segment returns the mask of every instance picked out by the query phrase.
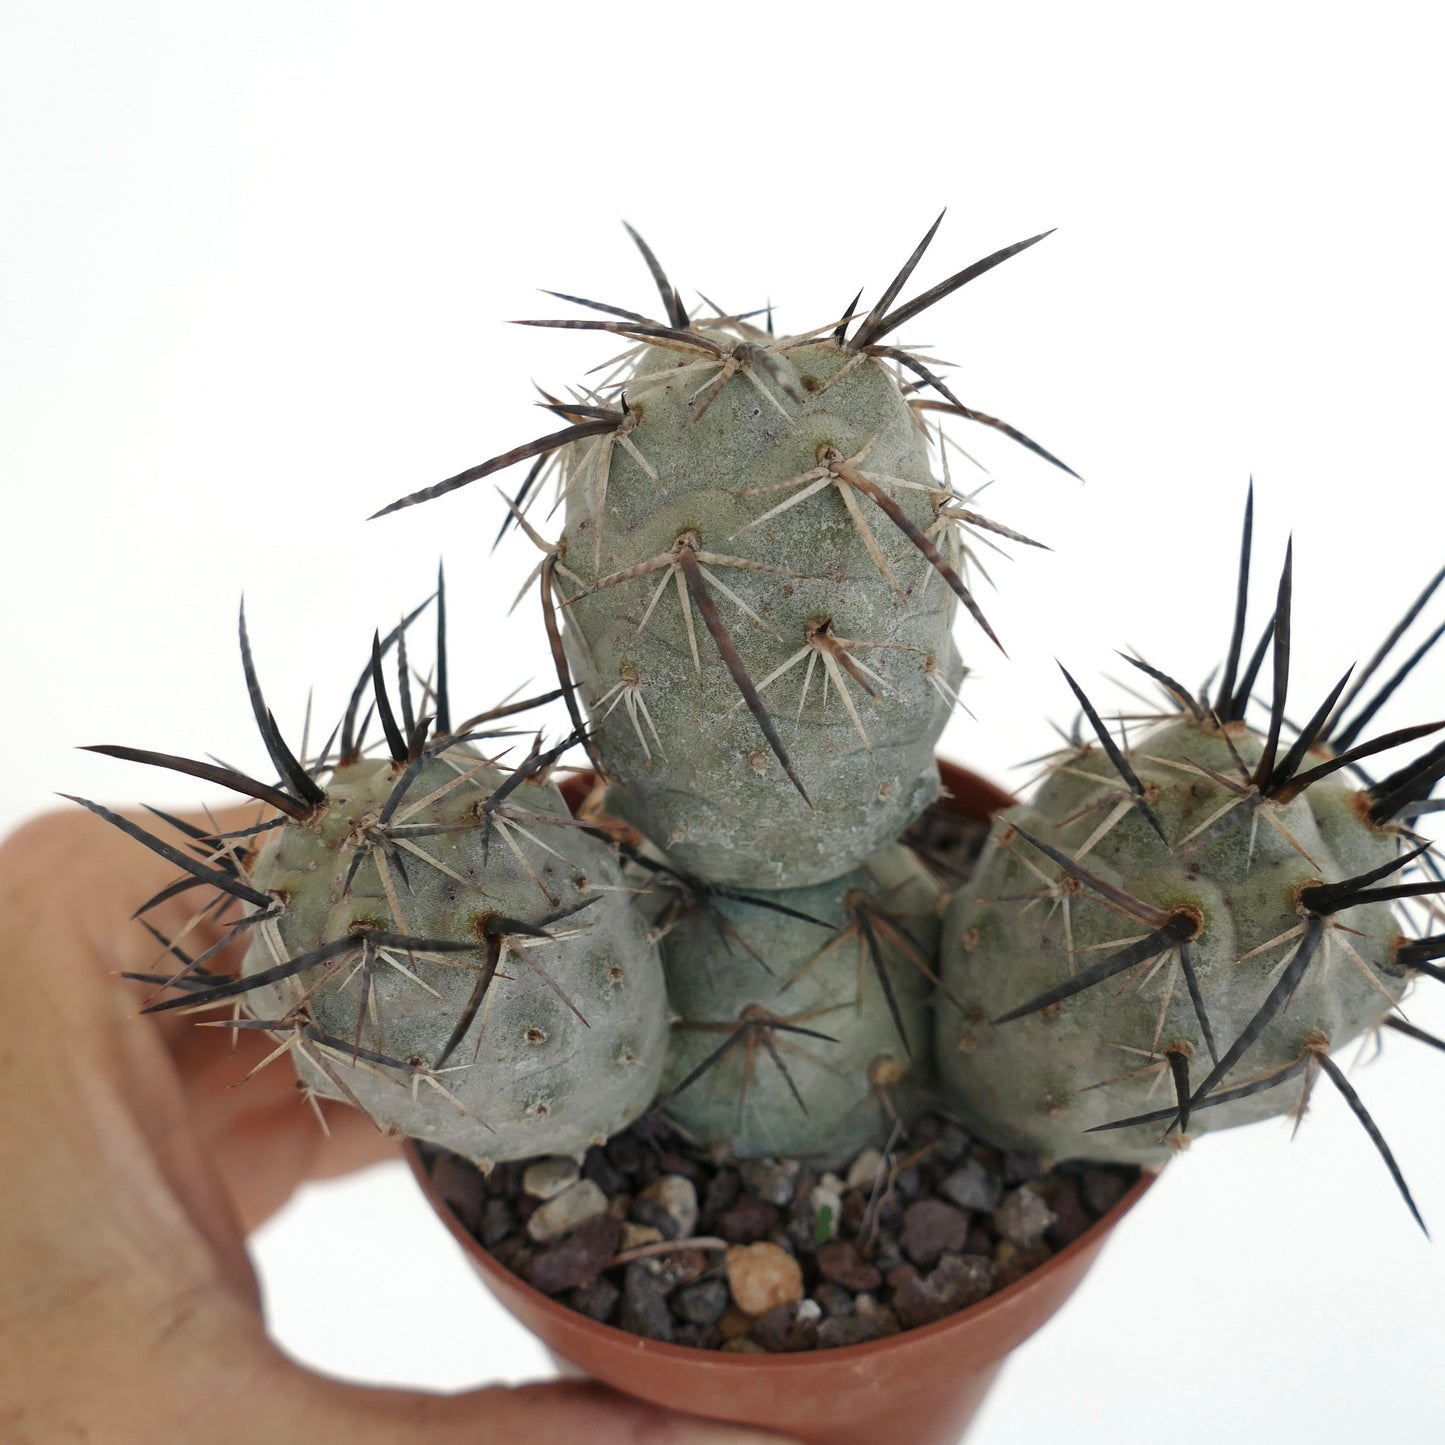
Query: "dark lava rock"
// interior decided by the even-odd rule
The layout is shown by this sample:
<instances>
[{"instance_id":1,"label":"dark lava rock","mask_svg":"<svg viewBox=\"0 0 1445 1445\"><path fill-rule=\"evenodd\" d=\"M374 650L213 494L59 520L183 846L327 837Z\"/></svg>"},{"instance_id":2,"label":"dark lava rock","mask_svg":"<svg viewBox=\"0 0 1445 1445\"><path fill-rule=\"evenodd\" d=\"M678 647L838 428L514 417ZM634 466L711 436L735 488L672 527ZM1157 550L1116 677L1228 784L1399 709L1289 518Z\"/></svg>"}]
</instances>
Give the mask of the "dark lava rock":
<instances>
[{"instance_id":1,"label":"dark lava rock","mask_svg":"<svg viewBox=\"0 0 1445 1445\"><path fill-rule=\"evenodd\" d=\"M450 1154L440 1154L432 1164L432 1180L437 1190L459 1220L470 1232L477 1233L487 1193L487 1182L478 1169L468 1162Z\"/></svg>"},{"instance_id":2,"label":"dark lava rock","mask_svg":"<svg viewBox=\"0 0 1445 1445\"><path fill-rule=\"evenodd\" d=\"M626 1179L599 1146L591 1146L587 1151L582 1168L582 1177L594 1181L610 1198L626 1191Z\"/></svg>"},{"instance_id":3,"label":"dark lava rock","mask_svg":"<svg viewBox=\"0 0 1445 1445\"><path fill-rule=\"evenodd\" d=\"M591 1285L573 1291L564 1297L564 1302L580 1313L601 1323L608 1323L620 1298L621 1290L604 1275L600 1277Z\"/></svg>"},{"instance_id":4,"label":"dark lava rock","mask_svg":"<svg viewBox=\"0 0 1445 1445\"><path fill-rule=\"evenodd\" d=\"M534 1253L524 1275L531 1284L545 1294L554 1295L592 1285L617 1250L622 1231L622 1222L605 1215L589 1220L562 1240L539 1249Z\"/></svg>"},{"instance_id":5,"label":"dark lava rock","mask_svg":"<svg viewBox=\"0 0 1445 1445\"><path fill-rule=\"evenodd\" d=\"M805 1302L796 1302L778 1307L754 1320L749 1336L771 1353L790 1353L813 1349L817 1346L819 1330L818 1308L815 1304L810 1311Z\"/></svg>"},{"instance_id":6,"label":"dark lava rock","mask_svg":"<svg viewBox=\"0 0 1445 1445\"><path fill-rule=\"evenodd\" d=\"M740 1174L732 1166L723 1166L702 1191L701 1212L705 1220L712 1221L732 1207L739 1197L742 1187Z\"/></svg>"},{"instance_id":7,"label":"dark lava rock","mask_svg":"<svg viewBox=\"0 0 1445 1445\"><path fill-rule=\"evenodd\" d=\"M775 1228L782 1216L778 1208L747 1193L741 1193L734 1204L715 1219L714 1228L717 1235L730 1243L752 1243L764 1238Z\"/></svg>"},{"instance_id":8,"label":"dark lava rock","mask_svg":"<svg viewBox=\"0 0 1445 1445\"><path fill-rule=\"evenodd\" d=\"M974 1216L962 1253L976 1254L991 1258L997 1243L997 1236L990 1227L986 1217Z\"/></svg>"},{"instance_id":9,"label":"dark lava rock","mask_svg":"<svg viewBox=\"0 0 1445 1445\"><path fill-rule=\"evenodd\" d=\"M817 1228L817 1215L810 1201L803 1199L790 1211L784 1230L790 1243L790 1252L799 1257L813 1254L818 1247Z\"/></svg>"},{"instance_id":10,"label":"dark lava rock","mask_svg":"<svg viewBox=\"0 0 1445 1445\"><path fill-rule=\"evenodd\" d=\"M637 1183L646 1163L651 1161L651 1155L632 1132L625 1132L611 1138L604 1147L606 1159L631 1183Z\"/></svg>"},{"instance_id":11,"label":"dark lava rock","mask_svg":"<svg viewBox=\"0 0 1445 1445\"><path fill-rule=\"evenodd\" d=\"M949 1253L941 1257L937 1265L929 1274L904 1276L902 1267L890 1277L890 1284L897 1277L893 1302L898 1318L905 1328L912 1328L939 1320L986 1297L994 1289L995 1269L992 1261L978 1256Z\"/></svg>"},{"instance_id":12,"label":"dark lava rock","mask_svg":"<svg viewBox=\"0 0 1445 1445\"><path fill-rule=\"evenodd\" d=\"M1046 1234L1049 1242L1056 1250L1062 1248L1082 1235L1091 1225L1092 1217L1083 1202L1080 1184L1077 1178L1069 1176L1057 1176L1053 1181L1047 1195L1049 1205L1055 1216L1055 1221Z\"/></svg>"},{"instance_id":13,"label":"dark lava rock","mask_svg":"<svg viewBox=\"0 0 1445 1445\"><path fill-rule=\"evenodd\" d=\"M507 1200L498 1198L485 1200L479 1225L473 1227L473 1232L477 1234L484 1246L491 1249L517 1227L515 1214Z\"/></svg>"},{"instance_id":14,"label":"dark lava rock","mask_svg":"<svg viewBox=\"0 0 1445 1445\"><path fill-rule=\"evenodd\" d=\"M821 1245L816 1252L817 1266L824 1279L854 1293L876 1290L882 1282L882 1275L878 1268L862 1259L852 1243L840 1240ZM824 1303L819 1295L819 1304Z\"/></svg>"},{"instance_id":15,"label":"dark lava rock","mask_svg":"<svg viewBox=\"0 0 1445 1445\"><path fill-rule=\"evenodd\" d=\"M670 1302L672 1310L679 1318L692 1324L705 1325L714 1325L726 1311L729 1301L728 1286L723 1279L699 1281L677 1290Z\"/></svg>"},{"instance_id":16,"label":"dark lava rock","mask_svg":"<svg viewBox=\"0 0 1445 1445\"><path fill-rule=\"evenodd\" d=\"M641 1262L633 1262L625 1268L621 1304L618 1322L621 1328L654 1340L670 1343L674 1338L674 1325L665 1292Z\"/></svg>"},{"instance_id":17,"label":"dark lava rock","mask_svg":"<svg viewBox=\"0 0 1445 1445\"><path fill-rule=\"evenodd\" d=\"M968 1215L954 1206L935 1199L921 1199L909 1205L904 1214L901 1241L903 1250L912 1262L922 1268L933 1266L945 1252L961 1252L968 1235L970 1220Z\"/></svg>"},{"instance_id":18,"label":"dark lava rock","mask_svg":"<svg viewBox=\"0 0 1445 1445\"><path fill-rule=\"evenodd\" d=\"M1119 1201L1132 1185L1132 1180L1112 1170L1095 1168L1084 1171L1081 1177L1081 1191L1086 1206L1096 1215L1103 1215Z\"/></svg>"},{"instance_id":19,"label":"dark lava rock","mask_svg":"<svg viewBox=\"0 0 1445 1445\"><path fill-rule=\"evenodd\" d=\"M862 1190L851 1190L844 1194L839 1221L840 1232L846 1235L856 1235L860 1232L867 1209L868 1199Z\"/></svg>"},{"instance_id":20,"label":"dark lava rock","mask_svg":"<svg viewBox=\"0 0 1445 1445\"><path fill-rule=\"evenodd\" d=\"M524 1233L516 1232L503 1239L491 1251L493 1257L505 1268L528 1279L528 1267L533 1250L530 1242Z\"/></svg>"}]
</instances>

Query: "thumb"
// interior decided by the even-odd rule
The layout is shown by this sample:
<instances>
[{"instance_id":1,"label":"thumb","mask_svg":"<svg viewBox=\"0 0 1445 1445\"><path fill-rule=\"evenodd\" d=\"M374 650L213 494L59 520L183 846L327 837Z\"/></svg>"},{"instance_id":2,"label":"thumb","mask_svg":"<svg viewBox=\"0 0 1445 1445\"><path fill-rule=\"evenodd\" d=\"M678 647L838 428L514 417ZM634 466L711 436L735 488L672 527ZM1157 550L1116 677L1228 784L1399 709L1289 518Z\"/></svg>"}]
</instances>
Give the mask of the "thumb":
<instances>
[{"instance_id":1,"label":"thumb","mask_svg":"<svg viewBox=\"0 0 1445 1445\"><path fill-rule=\"evenodd\" d=\"M422 1438L436 1445L541 1445L545 1442L585 1441L587 1445L801 1445L794 1437L675 1413L629 1397L592 1382L564 1381L508 1387L494 1386L454 1395L371 1388L311 1375L297 1367L303 1385L295 1414L288 1411L286 1439L342 1439L350 1445L410 1445Z\"/></svg>"}]
</instances>

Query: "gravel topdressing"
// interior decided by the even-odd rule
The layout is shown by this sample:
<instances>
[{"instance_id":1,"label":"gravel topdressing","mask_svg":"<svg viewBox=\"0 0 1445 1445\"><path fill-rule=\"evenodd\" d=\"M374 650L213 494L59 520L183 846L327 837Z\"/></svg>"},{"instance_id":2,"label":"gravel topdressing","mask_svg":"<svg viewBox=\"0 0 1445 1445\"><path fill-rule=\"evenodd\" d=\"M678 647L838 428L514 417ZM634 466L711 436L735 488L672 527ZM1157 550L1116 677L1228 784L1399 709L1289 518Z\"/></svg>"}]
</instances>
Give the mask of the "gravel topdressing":
<instances>
[{"instance_id":1,"label":"gravel topdressing","mask_svg":"<svg viewBox=\"0 0 1445 1445\"><path fill-rule=\"evenodd\" d=\"M839 1173L820 1173L795 1161L713 1162L654 1114L586 1154L585 1162L550 1158L499 1165L487 1176L457 1156L422 1146L436 1186L463 1224L498 1261L538 1289L595 1320L659 1341L731 1352L788 1352L861 1343L941 1319L1015 1281L1083 1233L1125 1193L1138 1176L1136 1168L1079 1164L1044 1170L1031 1155L999 1152L973 1140L954 1122L933 1112L920 1117L886 1157L867 1149Z\"/></svg>"}]
</instances>

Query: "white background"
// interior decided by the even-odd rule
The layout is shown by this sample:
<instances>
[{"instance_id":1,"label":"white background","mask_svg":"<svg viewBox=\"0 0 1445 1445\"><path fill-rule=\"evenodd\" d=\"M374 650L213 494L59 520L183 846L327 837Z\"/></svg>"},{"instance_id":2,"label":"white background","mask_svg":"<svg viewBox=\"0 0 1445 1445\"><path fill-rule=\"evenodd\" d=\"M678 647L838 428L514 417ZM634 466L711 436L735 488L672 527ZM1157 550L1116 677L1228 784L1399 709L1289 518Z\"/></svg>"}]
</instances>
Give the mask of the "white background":
<instances>
[{"instance_id":1,"label":"white background","mask_svg":"<svg viewBox=\"0 0 1445 1445\"><path fill-rule=\"evenodd\" d=\"M550 428L530 404L529 379L558 388L610 353L606 339L508 328L507 318L561 313L541 285L653 312L657 297L619 222L637 225L681 286L740 309L774 299L785 330L832 318L862 283L870 301L943 206L950 212L908 295L988 252L1053 225L1059 233L940 305L907 335L956 361L955 391L1034 434L1088 478L1084 487L985 431L960 436L998 476L988 509L1056 549L998 564L987 608L1012 660L960 633L975 675L945 750L1004 780L1072 711L1052 658L1095 680L1126 644L1195 682L1224 646L1243 490L1256 477L1260 603L1294 530L1299 710L1373 644L1442 560L1439 30L1427 6L874 5L866 18L795 4L519 6L9 0L0 21L3 534L0 822L48 807L54 791L178 804L200 797L179 781L71 750L101 740L218 756L263 771L233 640L243 588L262 679L288 733L296 736L310 685L328 730L372 636L429 591L439 555L449 567L458 705L479 707L547 668L530 606L506 624L503 610L533 562L524 546L489 555L500 506L486 486L368 525L376 507ZM1296 1143L1280 1123L1207 1140L1172 1169L1065 1312L1013 1360L973 1442L1119 1440L1439 1440L1445 1254L1420 1237L1358 1125L1323 1086ZM543 1373L543 1355L476 1288L397 1166L304 1196L255 1241L278 1339L336 1373L449 1387ZM1444 1057L1391 1037L1381 1060L1353 1071L1431 1222L1445 1233ZM1384 726L1445 715L1445 653L1417 675ZM1445 1001L1420 990L1410 1017L1445 1032ZM358 1270L360 1233L387 1244Z\"/></svg>"}]
</instances>

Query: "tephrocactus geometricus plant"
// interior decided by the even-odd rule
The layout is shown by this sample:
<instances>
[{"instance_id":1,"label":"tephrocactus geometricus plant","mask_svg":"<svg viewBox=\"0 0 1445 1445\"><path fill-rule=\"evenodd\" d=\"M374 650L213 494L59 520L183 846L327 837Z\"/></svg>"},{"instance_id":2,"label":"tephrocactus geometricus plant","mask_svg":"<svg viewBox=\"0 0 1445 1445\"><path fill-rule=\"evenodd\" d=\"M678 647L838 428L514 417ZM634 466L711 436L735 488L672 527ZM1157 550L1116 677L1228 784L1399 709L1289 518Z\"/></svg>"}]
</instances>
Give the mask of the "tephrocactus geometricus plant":
<instances>
[{"instance_id":1,"label":"tephrocactus geometricus plant","mask_svg":"<svg viewBox=\"0 0 1445 1445\"><path fill-rule=\"evenodd\" d=\"M1360 788L1347 781L1369 758L1437 731L1445 722L1407 728L1361 743L1363 729L1443 629L1439 629L1348 721L1344 716L1375 668L1445 575L1440 573L1351 688L1351 668L1287 742L1286 705L1292 631L1292 565L1288 552L1269 626L1251 657L1243 658L1253 494L1246 510L1235 616L1227 656L1214 688L1191 693L1171 677L1131 657L1165 692L1165 709L1126 719L1134 737L1117 740L1074 679L1065 674L1086 718L1031 800L1001 815L970 884L956 896L945 921L941 971L949 992L939 1005L939 1066L952 1105L985 1136L1044 1155L1157 1163L1187 1135L1299 1109L1321 1072L1342 1090L1405 1190L1388 1150L1331 1053L1379 1025L1411 1031L1396 1010L1410 979L1445 951L1445 936L1412 940L1403 936L1395 907L1404 899L1428 906L1441 889L1439 873L1410 824L1445 769L1445 745ZM1257 728L1244 717L1265 658L1273 658L1268 718ZM1400 881L1412 863L1429 869L1430 878Z\"/></svg>"},{"instance_id":2,"label":"tephrocactus geometricus plant","mask_svg":"<svg viewBox=\"0 0 1445 1445\"><path fill-rule=\"evenodd\" d=\"M646 245L633 233L660 290L665 320L572 296L561 297L609 317L526 324L613 333L630 343L608 382L544 404L569 425L382 509L421 503L530 458L534 462L511 510L543 552L541 587L564 687L574 672L590 715L593 764L612 782L607 809L637 825L681 866L715 881L756 888L801 887L847 873L894 839L937 795L933 748L956 702L963 668L949 631L957 601L994 637L964 578L968 531L1029 540L981 516L950 483L939 416L957 415L1001 430L1058 466L1057 460L1007 424L964 406L924 358L886 339L935 302L1043 238L1039 235L996 252L901 305L894 304L938 227L938 220L856 328L853 308L813 330L785 338L705 301L712 314L692 317ZM554 463L567 518L557 543L545 544L522 515Z\"/></svg>"},{"instance_id":3,"label":"tephrocactus geometricus plant","mask_svg":"<svg viewBox=\"0 0 1445 1445\"><path fill-rule=\"evenodd\" d=\"M1157 1161L1185 1134L1283 1111L1322 1073L1342 1089L1400 1181L1393 1159L1329 1052L1380 1023L1425 1038L1395 1013L1411 976L1438 973L1445 933L1405 939L1395 910L1442 891L1438 867L1408 826L1445 770L1445 746L1357 790L1345 781L1375 754L1433 731L1425 726L1358 740L1428 642L1347 723L1341 719L1386 650L1299 725L1285 714L1291 629L1288 561L1267 633L1244 660L1250 512L1228 658L1216 685L1193 693L1136 658L1171 701L1120 744L1070 677L1087 720L1030 805L1011 812L943 922L941 894L896 840L938 793L934 749L964 672L949 630L959 601L993 638L966 580L980 540L1023 537L982 516L952 483L941 417L993 426L1062 467L1014 428L963 405L924 358L886 339L933 303L1041 238L999 251L896 306L938 222L868 312L785 338L709 302L693 317L635 233L662 297L665 320L565 295L608 318L527 323L607 332L629 343L610 381L543 403L565 426L386 508L407 507L530 460L507 517L542 550L536 578L558 690L454 725L447 705L444 596L438 587L438 672L414 700L405 622L374 648L337 735L308 762L290 752L261 696L242 621L242 658L252 704L278 784L215 765L123 747L100 750L223 783L276 810L243 835L190 834L190 853L93 803L88 805L185 869L181 888L208 884L250 909L228 936L251 941L241 978L216 975L178 939L159 939L175 969L145 977L179 991L150 1009L227 1007L293 1057L308 1092L351 1100L388 1129L432 1141L478 1162L582 1151L658 1103L693 1140L741 1158L784 1152L829 1164L889 1136L940 1077L953 1110L984 1138L1049 1157ZM574 731L512 764L496 724L527 706L561 697ZM548 775L571 746L584 747L602 785L574 822ZM527 512L554 470L566 519L556 543L544 542ZM1272 654L1273 688L1265 726L1245 723L1258 673ZM386 746L366 753L359 711L368 686ZM393 706L383 664L394 647L401 683Z\"/></svg>"},{"instance_id":4,"label":"tephrocactus geometricus plant","mask_svg":"<svg viewBox=\"0 0 1445 1445\"><path fill-rule=\"evenodd\" d=\"M545 769L555 755L536 751L510 769L488 751L509 735L492 724L556 693L452 724L446 686L444 593L438 585L438 675L418 708L413 702L404 623L374 649L342 722L317 759L305 763L290 750L262 699L241 614L241 653L255 716L281 784L274 786L209 763L110 745L96 750L217 781L271 807L276 815L239 837L192 830L189 856L96 804L85 804L181 865L190 883L209 884L250 907L225 940L250 939L239 979L216 976L204 967L221 946L191 958L178 939L158 939L178 967L145 980L181 993L150 1004L147 1012L235 1003L249 1013L231 1026L266 1030L292 1057L308 1093L350 1101L386 1131L436 1142L482 1165L538 1153L579 1154L629 1124L651 1104L662 1070L669 1017L659 958L608 846L577 826ZM386 741L380 757L364 754L359 706L368 683ZM382 662L396 647L399 705L392 704Z\"/></svg>"}]
</instances>

